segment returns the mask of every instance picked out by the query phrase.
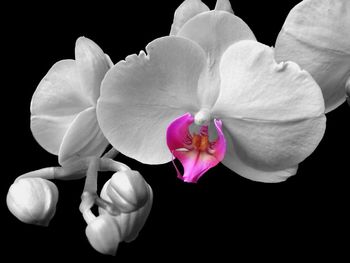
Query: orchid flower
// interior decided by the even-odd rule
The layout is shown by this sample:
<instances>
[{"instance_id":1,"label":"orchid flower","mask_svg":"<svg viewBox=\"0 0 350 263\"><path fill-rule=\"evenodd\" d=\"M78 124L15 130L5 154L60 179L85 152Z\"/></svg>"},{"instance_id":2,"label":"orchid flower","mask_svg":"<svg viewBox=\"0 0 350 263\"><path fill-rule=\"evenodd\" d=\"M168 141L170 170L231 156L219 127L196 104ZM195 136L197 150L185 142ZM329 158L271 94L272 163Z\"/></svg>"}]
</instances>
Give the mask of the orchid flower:
<instances>
[{"instance_id":1,"label":"orchid flower","mask_svg":"<svg viewBox=\"0 0 350 263\"><path fill-rule=\"evenodd\" d=\"M199 7L197 11L191 11L192 17L175 13L174 23L172 29L174 35L156 39L147 45L146 50L128 57L111 68L102 82L101 93L97 106L97 116L101 129L112 145L125 155L147 164L160 164L172 161L175 156L182 164L184 169L183 175L178 170L178 176L186 182L195 182L208 170L220 162L240 175L255 181L268 182L279 182L296 173L298 164L313 152L323 136L325 129L324 101L320 88L310 75L293 62L277 63L274 59L274 50L256 41L253 34L245 22L230 12L220 10L204 11L200 1L185 1L193 4L193 9ZM227 1L222 1L216 6L224 6L228 9Z\"/></svg>"},{"instance_id":2,"label":"orchid flower","mask_svg":"<svg viewBox=\"0 0 350 263\"><path fill-rule=\"evenodd\" d=\"M102 133L99 127L96 116L96 108L97 100L100 94L100 84L105 74L113 64L107 55L92 41L87 38L81 37L76 41L75 54L75 60L69 59L60 61L53 65L46 75L39 84L32 98L31 105L31 129L35 138L42 147L52 154L58 155L60 164L67 162L80 157L97 156L101 155L107 146L108 142Z\"/></svg>"},{"instance_id":3,"label":"orchid flower","mask_svg":"<svg viewBox=\"0 0 350 263\"><path fill-rule=\"evenodd\" d=\"M289 14L276 41L275 53L275 57L278 62L291 60L299 64L301 68L307 70L313 77L322 89L326 107L326 112L332 111L344 102L346 97L345 88L345 83L350 77L350 0L304 0L293 8Z\"/></svg>"}]
</instances>

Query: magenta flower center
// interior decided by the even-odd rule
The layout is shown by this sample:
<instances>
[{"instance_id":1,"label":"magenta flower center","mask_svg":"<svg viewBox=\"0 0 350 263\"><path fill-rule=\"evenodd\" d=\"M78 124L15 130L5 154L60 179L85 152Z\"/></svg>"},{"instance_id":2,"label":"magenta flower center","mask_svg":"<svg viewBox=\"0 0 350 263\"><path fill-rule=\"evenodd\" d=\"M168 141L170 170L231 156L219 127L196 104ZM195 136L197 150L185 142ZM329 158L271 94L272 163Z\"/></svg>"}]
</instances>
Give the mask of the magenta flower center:
<instances>
[{"instance_id":1,"label":"magenta flower center","mask_svg":"<svg viewBox=\"0 0 350 263\"><path fill-rule=\"evenodd\" d=\"M179 171L175 165L179 178L180 178L186 182L195 182L207 171L218 164L224 157L226 146L225 139L221 129L223 124L218 120L214 120L215 127L218 135L216 141L210 141L208 130L208 126L204 125L200 127L200 132L191 134L189 130L190 125L194 123L194 119L191 114L188 113L174 120L169 126L167 130L167 142L169 149L175 158L177 158L181 163L184 169L183 176Z\"/></svg>"}]
</instances>

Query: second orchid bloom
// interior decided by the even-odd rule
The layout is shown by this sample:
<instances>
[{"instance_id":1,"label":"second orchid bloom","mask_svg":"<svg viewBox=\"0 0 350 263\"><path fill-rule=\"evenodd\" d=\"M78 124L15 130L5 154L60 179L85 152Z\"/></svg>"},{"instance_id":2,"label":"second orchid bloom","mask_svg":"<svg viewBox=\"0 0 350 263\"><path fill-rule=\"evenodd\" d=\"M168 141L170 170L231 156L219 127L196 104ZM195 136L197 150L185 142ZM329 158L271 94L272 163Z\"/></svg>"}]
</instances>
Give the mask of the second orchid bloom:
<instances>
[{"instance_id":1,"label":"second orchid bloom","mask_svg":"<svg viewBox=\"0 0 350 263\"><path fill-rule=\"evenodd\" d=\"M96 113L96 106L100 91L100 85L102 80L109 68L113 65L108 56L104 54L100 47L87 38L81 37L76 41L75 54L75 60L70 59L62 60L53 65L49 71L39 84L33 96L31 104L31 129L35 138L44 149L51 153L58 155L60 165L71 161L78 158L92 156L100 156L108 145L108 142L102 133L97 122Z\"/></svg>"}]
</instances>

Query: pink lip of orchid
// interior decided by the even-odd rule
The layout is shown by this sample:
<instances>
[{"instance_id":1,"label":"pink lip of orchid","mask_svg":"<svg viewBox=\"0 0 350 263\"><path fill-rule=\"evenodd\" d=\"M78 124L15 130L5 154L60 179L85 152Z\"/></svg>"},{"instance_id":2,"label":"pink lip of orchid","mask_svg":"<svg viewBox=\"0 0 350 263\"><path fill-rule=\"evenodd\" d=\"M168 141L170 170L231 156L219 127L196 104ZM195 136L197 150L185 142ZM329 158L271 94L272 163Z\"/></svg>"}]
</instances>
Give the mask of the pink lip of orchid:
<instances>
[{"instance_id":1,"label":"pink lip of orchid","mask_svg":"<svg viewBox=\"0 0 350 263\"><path fill-rule=\"evenodd\" d=\"M119 62L108 71L101 84L101 94L97 104L97 117L102 131L110 143L124 155L146 164L161 164L169 162L177 158L185 168L182 176L178 170L178 176L186 182L195 182L208 170L220 162L231 170L244 177L255 181L266 182L280 182L295 174L299 163L312 153L322 138L325 130L324 100L320 88L310 75L293 62L277 63L274 58L274 50L256 41L254 35L244 21L232 14L228 1L222 0L218 2L215 10L210 11L198 0L186 0L183 6L176 12L172 29L172 36L158 38L147 45L146 52L141 51L138 55L134 54ZM212 138L212 133L216 133L216 139Z\"/></svg>"},{"instance_id":2,"label":"pink lip of orchid","mask_svg":"<svg viewBox=\"0 0 350 263\"><path fill-rule=\"evenodd\" d=\"M166 137L168 146L174 157L178 159L182 164L184 168L184 173L182 176L174 163L176 169L178 174L178 177L186 182L197 182L202 175L211 168L215 166L224 159L226 148L226 142L222 130L222 122L219 120L214 120L215 127L218 135L215 141L209 141L208 126L206 125L201 125L199 133L191 134L189 130L190 125L194 123L194 117L189 113L187 113L172 122L167 129L167 133Z\"/></svg>"}]
</instances>

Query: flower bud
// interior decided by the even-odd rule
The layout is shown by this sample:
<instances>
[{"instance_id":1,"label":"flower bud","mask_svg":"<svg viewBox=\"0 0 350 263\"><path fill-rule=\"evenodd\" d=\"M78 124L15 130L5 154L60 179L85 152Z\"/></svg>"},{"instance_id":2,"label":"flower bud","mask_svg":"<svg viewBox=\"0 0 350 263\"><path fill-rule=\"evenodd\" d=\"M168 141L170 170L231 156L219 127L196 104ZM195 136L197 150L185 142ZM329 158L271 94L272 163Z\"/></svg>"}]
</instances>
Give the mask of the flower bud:
<instances>
[{"instance_id":1,"label":"flower bud","mask_svg":"<svg viewBox=\"0 0 350 263\"><path fill-rule=\"evenodd\" d=\"M54 215L56 210L56 206L58 199L58 190L55 184L45 179L39 178L21 178L14 182L10 187L6 199L8 208L14 216L24 223L47 226Z\"/></svg>"},{"instance_id":2,"label":"flower bud","mask_svg":"<svg viewBox=\"0 0 350 263\"><path fill-rule=\"evenodd\" d=\"M112 201L117 207L121 212L129 213L136 210L141 207L145 205L145 204L149 198L148 184L146 182L139 172L130 170L125 171L120 171L115 173L109 181L108 186L106 190L108 195Z\"/></svg>"},{"instance_id":3,"label":"flower bud","mask_svg":"<svg viewBox=\"0 0 350 263\"><path fill-rule=\"evenodd\" d=\"M143 227L147 219L151 209L153 201L153 193L151 188L147 183L148 195L149 197L147 201L144 206L135 211L128 213L124 213L122 212L118 215L113 217L116 221L118 225L120 232L120 236L122 241L129 242L133 241L138 235L138 234ZM107 181L102 189L101 194L101 198L105 199L106 201L111 202L111 200L107 193L108 182ZM108 212L102 208L99 208L100 215L108 214Z\"/></svg>"},{"instance_id":4,"label":"flower bud","mask_svg":"<svg viewBox=\"0 0 350 263\"><path fill-rule=\"evenodd\" d=\"M151 187L149 187L150 195L150 197L146 204L138 210L131 213L130 214L129 222L128 223L129 225L127 230L124 236L123 235L123 240L128 243L136 239L139 233L145 224L151 210L153 202L153 193ZM121 220L119 218L122 216L117 216L117 219L120 227L121 224Z\"/></svg>"},{"instance_id":5,"label":"flower bud","mask_svg":"<svg viewBox=\"0 0 350 263\"><path fill-rule=\"evenodd\" d=\"M117 223L114 218L107 213L99 215L96 219L89 223L86 229L86 235L90 243L94 248L94 249L103 254L115 255L119 244L121 241L120 231Z\"/></svg>"}]
</instances>

